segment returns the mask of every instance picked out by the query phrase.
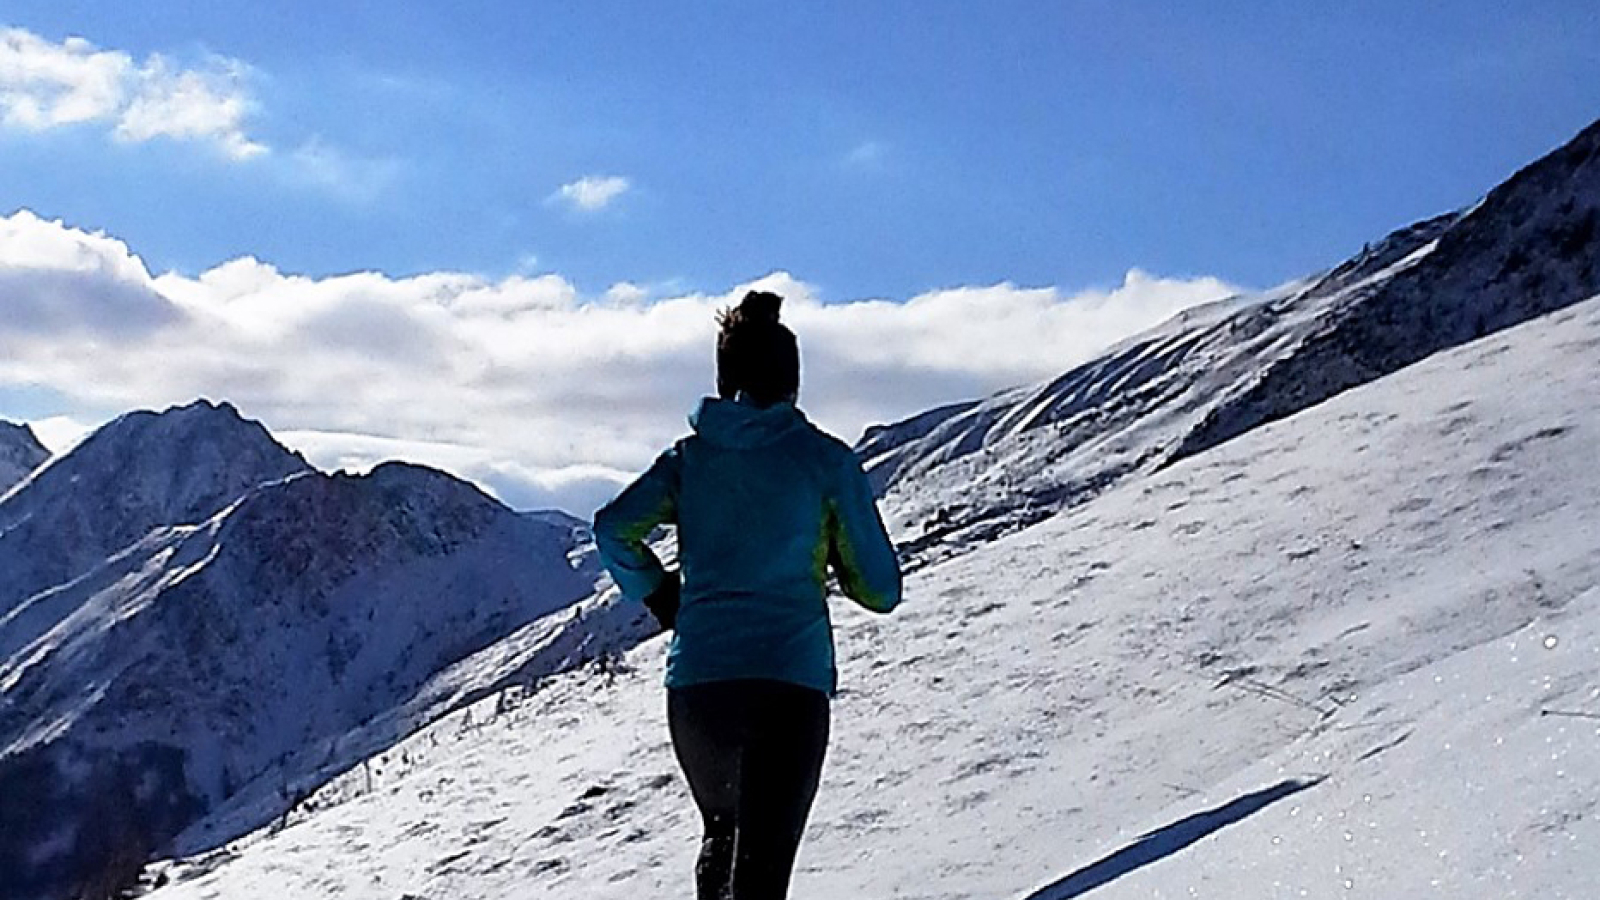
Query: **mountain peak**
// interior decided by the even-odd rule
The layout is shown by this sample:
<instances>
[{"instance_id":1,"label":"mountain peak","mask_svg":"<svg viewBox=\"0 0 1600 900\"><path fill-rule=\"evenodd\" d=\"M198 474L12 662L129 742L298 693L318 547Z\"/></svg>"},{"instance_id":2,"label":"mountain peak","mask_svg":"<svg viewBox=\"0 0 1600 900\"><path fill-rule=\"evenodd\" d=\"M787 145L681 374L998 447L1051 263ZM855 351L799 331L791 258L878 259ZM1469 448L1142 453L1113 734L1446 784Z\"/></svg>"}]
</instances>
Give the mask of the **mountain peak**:
<instances>
[{"instance_id":1,"label":"mountain peak","mask_svg":"<svg viewBox=\"0 0 1600 900\"><path fill-rule=\"evenodd\" d=\"M209 434L215 435L236 434L246 439L261 437L276 443L264 427L257 421L243 417L235 406L225 400L219 403L206 399L198 399L188 404L171 406L162 411L138 410L117 417L93 433L84 443L125 441L137 442L178 437L192 437Z\"/></svg>"},{"instance_id":2,"label":"mountain peak","mask_svg":"<svg viewBox=\"0 0 1600 900\"><path fill-rule=\"evenodd\" d=\"M37 591L64 582L160 526L199 524L258 485L311 469L302 457L279 444L259 422L243 418L231 404L200 401L160 412L142 411L125 414L100 428L69 452L0 500L0 612Z\"/></svg>"},{"instance_id":3,"label":"mountain peak","mask_svg":"<svg viewBox=\"0 0 1600 900\"><path fill-rule=\"evenodd\" d=\"M0 497L25 478L49 457L49 452L38 440L31 428L25 424L16 424L0 420Z\"/></svg>"},{"instance_id":4,"label":"mountain peak","mask_svg":"<svg viewBox=\"0 0 1600 900\"><path fill-rule=\"evenodd\" d=\"M300 455L283 447L259 421L244 418L230 402L215 403L204 399L158 412L144 410L123 414L91 434L65 461L79 468L109 466L123 473L179 460L191 466L198 463L217 470L273 470L270 480L310 467Z\"/></svg>"}]
</instances>

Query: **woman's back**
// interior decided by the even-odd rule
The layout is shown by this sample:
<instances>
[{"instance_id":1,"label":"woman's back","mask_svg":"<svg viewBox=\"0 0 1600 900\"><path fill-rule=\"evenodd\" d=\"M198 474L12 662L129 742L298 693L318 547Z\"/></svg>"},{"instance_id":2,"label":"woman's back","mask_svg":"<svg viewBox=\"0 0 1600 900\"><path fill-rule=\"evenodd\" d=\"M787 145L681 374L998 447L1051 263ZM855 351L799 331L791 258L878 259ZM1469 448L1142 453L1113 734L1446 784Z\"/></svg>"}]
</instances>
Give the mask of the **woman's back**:
<instances>
[{"instance_id":1,"label":"woman's back","mask_svg":"<svg viewBox=\"0 0 1600 900\"><path fill-rule=\"evenodd\" d=\"M701 600L756 594L793 600L796 605L819 605L822 599L819 569L826 562L824 529L829 498L836 494L838 461L832 440L813 427L791 403L758 409L741 403L707 398L690 420L696 434L677 443L681 464L678 538L686 606Z\"/></svg>"},{"instance_id":2,"label":"woman's back","mask_svg":"<svg viewBox=\"0 0 1600 900\"><path fill-rule=\"evenodd\" d=\"M707 398L689 420L696 431L663 454L647 474L596 515L596 538L608 559L635 555L645 533L667 520L677 524L682 588L666 681L671 687L738 678L769 678L833 693L836 687L833 643L825 599L827 570L832 564L848 594L868 608L885 613L898 603L901 576L856 458L845 444L817 429L789 402L758 408L745 403ZM653 591L653 584L641 583L632 593Z\"/></svg>"}]
</instances>

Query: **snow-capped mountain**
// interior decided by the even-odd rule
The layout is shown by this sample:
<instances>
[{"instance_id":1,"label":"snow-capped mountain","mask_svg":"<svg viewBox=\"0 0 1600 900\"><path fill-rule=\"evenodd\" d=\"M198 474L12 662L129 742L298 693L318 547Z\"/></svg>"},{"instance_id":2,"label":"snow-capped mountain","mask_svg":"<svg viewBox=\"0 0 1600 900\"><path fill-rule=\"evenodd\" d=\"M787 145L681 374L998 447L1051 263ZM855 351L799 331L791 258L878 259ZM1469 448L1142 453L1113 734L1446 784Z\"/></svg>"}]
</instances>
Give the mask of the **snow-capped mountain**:
<instances>
[{"instance_id":1,"label":"snow-capped mountain","mask_svg":"<svg viewBox=\"0 0 1600 900\"><path fill-rule=\"evenodd\" d=\"M200 402L162 412L131 412L98 429L70 452L39 471L0 500L0 618L8 615L30 597L76 578L159 527L198 524L255 487L310 468L301 457L278 444L260 423L243 419L231 405ZM0 643L7 626L0 623Z\"/></svg>"},{"instance_id":2,"label":"snow-capped mountain","mask_svg":"<svg viewBox=\"0 0 1600 900\"><path fill-rule=\"evenodd\" d=\"M3 496L49 458L49 452L38 440L31 428L24 424L20 425L0 420L0 496Z\"/></svg>"},{"instance_id":3,"label":"snow-capped mountain","mask_svg":"<svg viewBox=\"0 0 1600 900\"><path fill-rule=\"evenodd\" d=\"M255 815L268 815L443 711L411 700L443 670L593 591L597 573L576 546L572 524L516 514L461 480L421 467L389 463L362 477L302 471L254 488L200 524L157 527L77 579L27 601L49 600L62 617L0 623L7 648L0 661L0 816L0 897L57 895L85 874L133 863L203 817L248 799ZM142 470L139 495L192 510L216 494ZM380 719L390 731L351 739ZM185 459L228 458L220 446ZM185 451L142 441L149 453ZM158 419L135 419L145 431L162 425ZM44 475L74 471L63 460Z\"/></svg>"},{"instance_id":4,"label":"snow-capped mountain","mask_svg":"<svg viewBox=\"0 0 1600 900\"><path fill-rule=\"evenodd\" d=\"M1034 522L1087 499L1134 472L1149 473L1446 348L1587 298L1600 288L1600 129L1598 121L1557 150L1519 172L1470 209L1403 228L1331 271L1259 296L1238 297L1186 313L1047 383L1016 388L978 402L952 405L867 433L857 448L881 492L895 534L912 558L926 561Z\"/></svg>"},{"instance_id":5,"label":"snow-capped mountain","mask_svg":"<svg viewBox=\"0 0 1600 900\"><path fill-rule=\"evenodd\" d=\"M1200 898L1397 898L1592 900L1600 850L1600 545L1593 539L1600 516L1600 296L1451 350L1147 475L1116 483L1090 502L909 576L905 606L883 619L837 606L842 692L834 704L833 743L791 893L796 898ZM668 743L660 676L666 642L653 640L605 670L592 666L486 700L422 731L312 796L278 827L160 869L150 900L378 900L689 896L700 824Z\"/></svg>"}]
</instances>

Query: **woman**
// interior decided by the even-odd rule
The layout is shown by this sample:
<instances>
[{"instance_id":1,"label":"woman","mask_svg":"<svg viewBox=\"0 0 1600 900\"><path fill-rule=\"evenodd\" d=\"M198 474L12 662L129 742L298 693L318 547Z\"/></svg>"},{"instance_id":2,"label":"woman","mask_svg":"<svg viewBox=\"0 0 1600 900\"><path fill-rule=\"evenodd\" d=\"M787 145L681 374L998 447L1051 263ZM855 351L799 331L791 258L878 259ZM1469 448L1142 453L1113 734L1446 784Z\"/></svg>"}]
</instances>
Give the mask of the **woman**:
<instances>
[{"instance_id":1,"label":"woman","mask_svg":"<svg viewBox=\"0 0 1600 900\"><path fill-rule=\"evenodd\" d=\"M773 900L785 897L794 860L820 776L829 729L829 699L837 689L834 650L825 594L830 566L845 593L868 610L887 613L900 602L901 573L866 479L850 447L814 427L796 407L800 364L795 336L779 320L780 296L750 291L736 308L720 312L716 353L718 398L704 398L689 420L694 432L660 455L648 470L595 515L594 532L601 557L624 595L642 601L673 635L667 660L668 718L673 745L703 819L704 833L696 872L699 900ZM645 543L646 535L663 523L677 526L679 571L668 572Z\"/></svg>"}]
</instances>

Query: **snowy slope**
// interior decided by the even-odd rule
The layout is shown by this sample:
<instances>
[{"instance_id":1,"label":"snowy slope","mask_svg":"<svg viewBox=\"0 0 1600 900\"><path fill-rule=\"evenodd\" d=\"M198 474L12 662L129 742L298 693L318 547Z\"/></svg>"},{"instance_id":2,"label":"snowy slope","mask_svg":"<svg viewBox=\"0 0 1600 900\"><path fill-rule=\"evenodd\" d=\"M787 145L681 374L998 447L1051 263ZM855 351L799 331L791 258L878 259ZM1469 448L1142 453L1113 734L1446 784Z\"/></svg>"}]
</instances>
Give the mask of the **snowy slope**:
<instances>
[{"instance_id":1,"label":"snowy slope","mask_svg":"<svg viewBox=\"0 0 1600 900\"><path fill-rule=\"evenodd\" d=\"M1188 313L1122 344L1051 382L1014 389L973 404L953 406L868 434L859 449L881 491L894 534L917 563L941 558L1084 501L1131 473L1147 473L1452 346L1589 297L1600 290L1600 126L1598 121L1561 148L1519 172L1472 208L1401 229L1330 272L1261 296L1236 298Z\"/></svg>"},{"instance_id":2,"label":"snowy slope","mask_svg":"<svg viewBox=\"0 0 1600 900\"><path fill-rule=\"evenodd\" d=\"M1600 297L1444 353L1147 476L1123 480L1088 503L910 577L906 606L886 620L839 609L843 692L835 704L834 744L793 891L794 898L992 898L1143 897L1592 898L1600 857L1600 721L1600 619L1600 475ZM592 667L499 696L425 730L315 795L278 828L161 870L155 898L635 897L688 895L698 824L667 743L659 676L664 642L655 639L628 655L621 669Z\"/></svg>"},{"instance_id":3,"label":"snowy slope","mask_svg":"<svg viewBox=\"0 0 1600 900\"><path fill-rule=\"evenodd\" d=\"M388 463L361 477L304 472L258 487L201 524L158 528L76 580L31 598L14 613L42 604L68 612L60 618L15 616L0 625L0 816L0 897L59 894L76 875L155 848L207 816L243 810L232 819L245 831L305 792L446 710L415 696L442 671L522 627L593 592L598 572L576 549L572 524L516 514L462 481L421 467ZM66 470L67 459L35 480Z\"/></svg>"},{"instance_id":4,"label":"snowy slope","mask_svg":"<svg viewBox=\"0 0 1600 900\"><path fill-rule=\"evenodd\" d=\"M231 405L200 402L159 413L141 411L127 414L100 428L65 456L53 461L0 499L0 617L36 593L72 580L160 526L193 525L203 521L254 487L310 468L303 459L279 445L259 423L242 418Z\"/></svg>"},{"instance_id":5,"label":"snowy slope","mask_svg":"<svg viewBox=\"0 0 1600 900\"><path fill-rule=\"evenodd\" d=\"M26 424L20 425L0 420L0 497L48 459L49 453Z\"/></svg>"}]
</instances>

